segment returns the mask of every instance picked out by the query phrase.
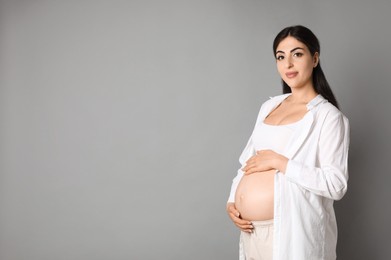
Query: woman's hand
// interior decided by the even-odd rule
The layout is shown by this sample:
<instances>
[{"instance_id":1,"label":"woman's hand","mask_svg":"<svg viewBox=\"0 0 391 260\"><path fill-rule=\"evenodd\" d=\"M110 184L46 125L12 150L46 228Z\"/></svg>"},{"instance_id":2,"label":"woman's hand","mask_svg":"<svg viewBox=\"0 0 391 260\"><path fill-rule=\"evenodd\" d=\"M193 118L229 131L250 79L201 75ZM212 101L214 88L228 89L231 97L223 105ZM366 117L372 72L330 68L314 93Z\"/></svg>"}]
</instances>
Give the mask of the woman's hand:
<instances>
[{"instance_id":1,"label":"woman's hand","mask_svg":"<svg viewBox=\"0 0 391 260\"><path fill-rule=\"evenodd\" d=\"M236 208L234 204L235 203L227 203L227 207L226 209L229 216L235 225L241 230L245 232L252 233L253 227L251 222L247 220L243 220L240 216L240 214L238 210Z\"/></svg>"},{"instance_id":2,"label":"woman's hand","mask_svg":"<svg viewBox=\"0 0 391 260\"><path fill-rule=\"evenodd\" d=\"M274 169L284 173L288 162L288 158L271 150L260 150L246 162L246 166L241 170L243 170L245 175L248 175L256 172L260 172L272 170Z\"/></svg>"}]
</instances>

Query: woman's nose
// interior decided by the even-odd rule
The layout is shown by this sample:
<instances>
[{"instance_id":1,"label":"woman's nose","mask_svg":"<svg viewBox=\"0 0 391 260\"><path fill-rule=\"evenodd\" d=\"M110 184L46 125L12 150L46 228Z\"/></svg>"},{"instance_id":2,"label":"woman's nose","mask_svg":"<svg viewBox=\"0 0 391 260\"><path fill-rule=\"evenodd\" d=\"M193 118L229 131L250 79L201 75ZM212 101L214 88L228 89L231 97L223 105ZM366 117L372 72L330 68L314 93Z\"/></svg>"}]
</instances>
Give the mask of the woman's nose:
<instances>
[{"instance_id":1,"label":"woman's nose","mask_svg":"<svg viewBox=\"0 0 391 260\"><path fill-rule=\"evenodd\" d=\"M286 59L286 64L285 64L287 68L292 68L293 66L292 58L288 56Z\"/></svg>"}]
</instances>

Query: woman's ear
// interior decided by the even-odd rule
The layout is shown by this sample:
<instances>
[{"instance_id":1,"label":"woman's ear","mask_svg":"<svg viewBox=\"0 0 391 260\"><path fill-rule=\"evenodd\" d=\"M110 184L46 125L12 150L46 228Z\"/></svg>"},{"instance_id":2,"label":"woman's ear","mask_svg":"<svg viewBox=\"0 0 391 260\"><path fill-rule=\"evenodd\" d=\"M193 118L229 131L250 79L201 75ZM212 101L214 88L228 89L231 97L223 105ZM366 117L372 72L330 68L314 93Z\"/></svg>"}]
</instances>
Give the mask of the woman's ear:
<instances>
[{"instance_id":1,"label":"woman's ear","mask_svg":"<svg viewBox=\"0 0 391 260\"><path fill-rule=\"evenodd\" d=\"M319 53L317 52L315 52L313 56L313 66L315 69L318 64L319 62Z\"/></svg>"}]
</instances>

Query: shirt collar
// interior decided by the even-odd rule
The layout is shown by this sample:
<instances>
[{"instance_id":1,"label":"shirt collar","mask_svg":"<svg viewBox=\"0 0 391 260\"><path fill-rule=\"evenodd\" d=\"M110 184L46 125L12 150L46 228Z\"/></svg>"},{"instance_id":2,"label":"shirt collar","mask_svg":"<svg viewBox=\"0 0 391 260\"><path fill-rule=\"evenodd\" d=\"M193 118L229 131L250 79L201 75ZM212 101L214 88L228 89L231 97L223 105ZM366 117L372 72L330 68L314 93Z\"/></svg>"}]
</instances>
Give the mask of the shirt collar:
<instances>
[{"instance_id":1,"label":"shirt collar","mask_svg":"<svg viewBox=\"0 0 391 260\"><path fill-rule=\"evenodd\" d=\"M323 103L328 101L321 95L319 94L314 98L306 105L308 110L310 110L317 106L318 104Z\"/></svg>"},{"instance_id":2,"label":"shirt collar","mask_svg":"<svg viewBox=\"0 0 391 260\"><path fill-rule=\"evenodd\" d=\"M322 95L318 94L317 96L312 99L312 100L308 102L306 106L308 111L311 110L319 104L323 103L328 102ZM276 98L275 99L276 104L278 104L282 102L284 100L293 93L287 93L276 97L270 97L270 99Z\"/></svg>"}]
</instances>

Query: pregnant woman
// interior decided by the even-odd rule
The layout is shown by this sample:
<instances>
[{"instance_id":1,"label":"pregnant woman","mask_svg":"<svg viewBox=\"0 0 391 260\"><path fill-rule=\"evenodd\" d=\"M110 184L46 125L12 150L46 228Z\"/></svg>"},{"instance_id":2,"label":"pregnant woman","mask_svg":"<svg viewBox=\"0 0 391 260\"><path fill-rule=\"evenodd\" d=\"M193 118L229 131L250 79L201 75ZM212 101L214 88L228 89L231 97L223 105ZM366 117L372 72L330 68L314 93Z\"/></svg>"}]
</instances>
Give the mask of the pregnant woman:
<instances>
[{"instance_id":1,"label":"pregnant woman","mask_svg":"<svg viewBox=\"0 0 391 260\"><path fill-rule=\"evenodd\" d=\"M261 106L254 129L246 146L239 159L242 166L233 181L227 205L227 211L230 218L241 231L240 240L240 260L327 260L336 259L337 227L333 204L334 200L341 200L347 189L348 172L347 168L349 137L349 124L347 119L338 108L337 102L327 82L319 63L320 48L318 39L308 28L301 26L292 26L284 29L276 36L273 46L278 71L282 79L284 94L271 98Z\"/></svg>"}]
</instances>

